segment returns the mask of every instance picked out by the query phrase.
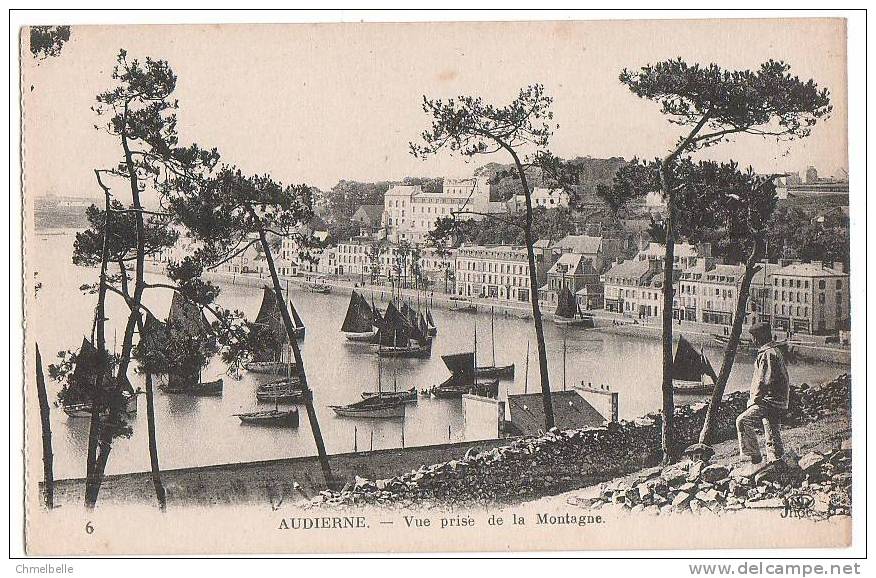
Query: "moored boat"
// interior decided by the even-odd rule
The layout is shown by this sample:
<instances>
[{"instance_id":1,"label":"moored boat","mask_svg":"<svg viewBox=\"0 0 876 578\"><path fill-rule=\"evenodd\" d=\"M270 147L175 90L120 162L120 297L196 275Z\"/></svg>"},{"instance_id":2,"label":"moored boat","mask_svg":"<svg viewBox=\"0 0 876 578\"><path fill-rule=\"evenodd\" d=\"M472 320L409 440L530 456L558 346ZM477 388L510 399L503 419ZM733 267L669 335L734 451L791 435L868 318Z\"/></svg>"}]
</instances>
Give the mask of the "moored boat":
<instances>
[{"instance_id":1,"label":"moored boat","mask_svg":"<svg viewBox=\"0 0 876 578\"><path fill-rule=\"evenodd\" d=\"M346 315L341 327L341 331L347 340L355 342L372 342L377 334L377 329L374 324L374 314L372 308L368 303L357 291L353 290L351 296Z\"/></svg>"},{"instance_id":2,"label":"moored boat","mask_svg":"<svg viewBox=\"0 0 876 578\"><path fill-rule=\"evenodd\" d=\"M185 381L175 381L173 385L169 383L158 387L166 393L173 394L187 394L197 396L222 396L223 388L224 383L222 377L216 380L205 382L196 381L190 384L185 383Z\"/></svg>"},{"instance_id":3,"label":"moored boat","mask_svg":"<svg viewBox=\"0 0 876 578\"><path fill-rule=\"evenodd\" d=\"M396 392L393 391L389 392L378 392L366 391L361 394L363 399L369 399L377 397L390 398L395 398L400 399L406 403L416 403L418 396L416 388L413 387L408 390Z\"/></svg>"},{"instance_id":4,"label":"moored boat","mask_svg":"<svg viewBox=\"0 0 876 578\"><path fill-rule=\"evenodd\" d=\"M399 398L387 398L380 396L375 396L344 406L329 406L338 416L347 417L376 418L403 418L405 414L405 408L406 402Z\"/></svg>"},{"instance_id":5,"label":"moored boat","mask_svg":"<svg viewBox=\"0 0 876 578\"><path fill-rule=\"evenodd\" d=\"M713 367L701 349L699 353L685 337L680 334L672 365L673 391L680 394L698 395L711 393L714 389L717 378Z\"/></svg>"},{"instance_id":6,"label":"moored boat","mask_svg":"<svg viewBox=\"0 0 876 578\"><path fill-rule=\"evenodd\" d=\"M576 300L570 289L564 285L558 296L558 301L556 310L553 319L554 323L560 325L593 328L595 324L593 316L582 312L577 304Z\"/></svg>"},{"instance_id":7,"label":"moored boat","mask_svg":"<svg viewBox=\"0 0 876 578\"><path fill-rule=\"evenodd\" d=\"M286 410L280 410L276 409L238 414L234 414L244 424L273 427L288 427L293 428L299 426L299 413L297 408L293 408Z\"/></svg>"}]
</instances>

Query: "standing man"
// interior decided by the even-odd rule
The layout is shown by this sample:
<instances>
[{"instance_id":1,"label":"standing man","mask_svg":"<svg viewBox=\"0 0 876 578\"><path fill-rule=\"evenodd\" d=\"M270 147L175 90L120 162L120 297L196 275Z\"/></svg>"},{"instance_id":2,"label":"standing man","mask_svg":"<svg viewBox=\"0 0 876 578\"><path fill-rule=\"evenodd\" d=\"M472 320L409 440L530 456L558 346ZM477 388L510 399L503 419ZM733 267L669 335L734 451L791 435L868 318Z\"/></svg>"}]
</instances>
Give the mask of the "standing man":
<instances>
[{"instance_id":1,"label":"standing man","mask_svg":"<svg viewBox=\"0 0 876 578\"><path fill-rule=\"evenodd\" d=\"M741 454L750 459L745 475L752 476L764 467L756 430L762 423L764 430L768 463L778 460L785 454L780 434L780 423L789 406L789 379L783 356L772 336L770 326L765 323L755 323L749 330L754 343L758 348L747 409L737 417L736 423Z\"/></svg>"}]
</instances>

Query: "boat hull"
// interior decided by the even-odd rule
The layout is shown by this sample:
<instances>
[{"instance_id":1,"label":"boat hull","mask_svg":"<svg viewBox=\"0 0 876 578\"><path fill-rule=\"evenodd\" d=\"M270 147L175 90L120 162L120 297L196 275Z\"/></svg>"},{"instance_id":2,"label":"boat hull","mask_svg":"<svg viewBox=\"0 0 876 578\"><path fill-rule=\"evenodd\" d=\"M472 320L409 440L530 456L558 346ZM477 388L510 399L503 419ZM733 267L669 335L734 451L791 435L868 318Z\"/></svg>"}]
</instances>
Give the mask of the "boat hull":
<instances>
[{"instance_id":1,"label":"boat hull","mask_svg":"<svg viewBox=\"0 0 876 578\"><path fill-rule=\"evenodd\" d=\"M360 408L356 408L345 406L330 406L333 411L339 416L344 417L353 417L379 419L404 418L405 412L405 406L403 402L396 405L385 407L376 407L370 408L366 407Z\"/></svg>"},{"instance_id":2,"label":"boat hull","mask_svg":"<svg viewBox=\"0 0 876 578\"><path fill-rule=\"evenodd\" d=\"M279 411L273 410L240 414L236 414L242 424L270 427L288 427L293 428L299 426L299 415L297 409Z\"/></svg>"},{"instance_id":3,"label":"boat hull","mask_svg":"<svg viewBox=\"0 0 876 578\"><path fill-rule=\"evenodd\" d=\"M88 403L69 404L62 406L63 411L71 418L90 418L92 411L92 405L89 401ZM136 395L132 395L126 399L125 414L137 414L137 399Z\"/></svg>"},{"instance_id":4,"label":"boat hull","mask_svg":"<svg viewBox=\"0 0 876 578\"><path fill-rule=\"evenodd\" d=\"M706 383L698 380L696 381L673 379L673 392L680 394L696 395L703 394L710 394L714 389L714 384Z\"/></svg>"},{"instance_id":5,"label":"boat hull","mask_svg":"<svg viewBox=\"0 0 876 578\"><path fill-rule=\"evenodd\" d=\"M515 368L514 363L506 366L492 366L478 367L475 371L475 376L485 378L505 378L512 379L514 376Z\"/></svg>"},{"instance_id":6,"label":"boat hull","mask_svg":"<svg viewBox=\"0 0 876 578\"><path fill-rule=\"evenodd\" d=\"M349 332L345 332L344 335L347 340L353 342L362 342L369 343L373 342L377 335L377 330L372 330L374 331L357 333Z\"/></svg>"},{"instance_id":7,"label":"boat hull","mask_svg":"<svg viewBox=\"0 0 876 578\"><path fill-rule=\"evenodd\" d=\"M268 361L266 362L250 362L244 365L244 369L252 373L258 374L277 375L285 375L290 368L288 363L277 361ZM291 369L295 370L294 364Z\"/></svg>"},{"instance_id":8,"label":"boat hull","mask_svg":"<svg viewBox=\"0 0 876 578\"><path fill-rule=\"evenodd\" d=\"M166 385L160 387L165 393L174 394L186 394L196 396L222 396L224 382L221 378L217 380L208 382L199 382L195 385L190 385L172 386Z\"/></svg>"},{"instance_id":9,"label":"boat hull","mask_svg":"<svg viewBox=\"0 0 876 578\"><path fill-rule=\"evenodd\" d=\"M411 388L410 390L399 392L374 392L366 391L361 394L363 399L372 399L378 397L386 399L399 399L406 403L416 403L418 396L417 392L415 388Z\"/></svg>"},{"instance_id":10,"label":"boat hull","mask_svg":"<svg viewBox=\"0 0 876 578\"><path fill-rule=\"evenodd\" d=\"M431 344L424 346L417 346L405 348L403 347L380 347L377 354L383 357L406 358L423 358L423 359L431 357Z\"/></svg>"}]
</instances>

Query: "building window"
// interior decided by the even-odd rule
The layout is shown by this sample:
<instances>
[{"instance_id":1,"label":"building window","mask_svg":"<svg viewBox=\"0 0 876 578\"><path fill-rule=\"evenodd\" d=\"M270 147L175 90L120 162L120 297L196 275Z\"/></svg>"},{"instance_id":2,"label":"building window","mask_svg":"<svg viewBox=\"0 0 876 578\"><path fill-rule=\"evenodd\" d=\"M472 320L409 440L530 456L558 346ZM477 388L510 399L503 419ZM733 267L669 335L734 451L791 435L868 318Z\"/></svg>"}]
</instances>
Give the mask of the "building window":
<instances>
[{"instance_id":1,"label":"building window","mask_svg":"<svg viewBox=\"0 0 876 578\"><path fill-rule=\"evenodd\" d=\"M823 280L819 280L819 289L825 289L826 283L825 285L825 280L821 279Z\"/></svg>"}]
</instances>

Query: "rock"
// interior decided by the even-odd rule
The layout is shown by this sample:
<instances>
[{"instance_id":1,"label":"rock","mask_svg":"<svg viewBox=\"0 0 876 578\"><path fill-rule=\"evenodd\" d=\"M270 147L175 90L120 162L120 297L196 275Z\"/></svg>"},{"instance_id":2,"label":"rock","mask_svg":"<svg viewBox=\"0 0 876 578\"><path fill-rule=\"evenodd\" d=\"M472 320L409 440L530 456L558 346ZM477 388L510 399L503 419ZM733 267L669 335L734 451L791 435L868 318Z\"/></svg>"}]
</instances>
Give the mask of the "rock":
<instances>
[{"instance_id":1,"label":"rock","mask_svg":"<svg viewBox=\"0 0 876 578\"><path fill-rule=\"evenodd\" d=\"M690 446L684 451L684 455L694 461L708 462L714 455L714 449L709 445L697 443Z\"/></svg>"},{"instance_id":2,"label":"rock","mask_svg":"<svg viewBox=\"0 0 876 578\"><path fill-rule=\"evenodd\" d=\"M852 441L851 439L847 439L842 442L841 446L841 450L846 450L851 451L852 449Z\"/></svg>"},{"instance_id":3,"label":"rock","mask_svg":"<svg viewBox=\"0 0 876 578\"><path fill-rule=\"evenodd\" d=\"M696 487L697 489L697 484L690 482L686 482L677 488L678 492L679 491L690 493L695 493Z\"/></svg>"},{"instance_id":4,"label":"rock","mask_svg":"<svg viewBox=\"0 0 876 578\"><path fill-rule=\"evenodd\" d=\"M637 485L636 489L638 492L640 501L643 501L653 496L653 492L652 487L654 486L644 483Z\"/></svg>"},{"instance_id":5,"label":"rock","mask_svg":"<svg viewBox=\"0 0 876 578\"><path fill-rule=\"evenodd\" d=\"M831 477L831 481L838 486L843 488L851 485L852 479L852 474L847 472L844 472L832 475Z\"/></svg>"},{"instance_id":6,"label":"rock","mask_svg":"<svg viewBox=\"0 0 876 578\"><path fill-rule=\"evenodd\" d=\"M808 473L814 471L824 460L824 456L817 452L809 452L802 457L798 462L799 468L804 472Z\"/></svg>"},{"instance_id":7,"label":"rock","mask_svg":"<svg viewBox=\"0 0 876 578\"><path fill-rule=\"evenodd\" d=\"M700 479L707 482L712 483L718 482L720 480L727 477L730 473L729 469L725 466L721 464L712 464L703 468L700 475Z\"/></svg>"},{"instance_id":8,"label":"rock","mask_svg":"<svg viewBox=\"0 0 876 578\"><path fill-rule=\"evenodd\" d=\"M746 503L746 507L751 508L763 509L766 508L775 509L784 508L784 499L776 497L774 498L769 498L758 500L751 500Z\"/></svg>"},{"instance_id":9,"label":"rock","mask_svg":"<svg viewBox=\"0 0 876 578\"><path fill-rule=\"evenodd\" d=\"M765 482L775 482L784 478L788 472L788 468L784 461L780 460L776 460L769 463L759 470L755 475L755 483L762 484Z\"/></svg>"},{"instance_id":10,"label":"rock","mask_svg":"<svg viewBox=\"0 0 876 578\"><path fill-rule=\"evenodd\" d=\"M679 492L672 501L672 507L677 510L678 509L684 509L692 499L692 495L686 492Z\"/></svg>"},{"instance_id":11,"label":"rock","mask_svg":"<svg viewBox=\"0 0 876 578\"><path fill-rule=\"evenodd\" d=\"M692 482L698 480L701 474L704 464L702 461L695 461L691 463L691 464L687 478L686 478L688 482Z\"/></svg>"}]
</instances>

